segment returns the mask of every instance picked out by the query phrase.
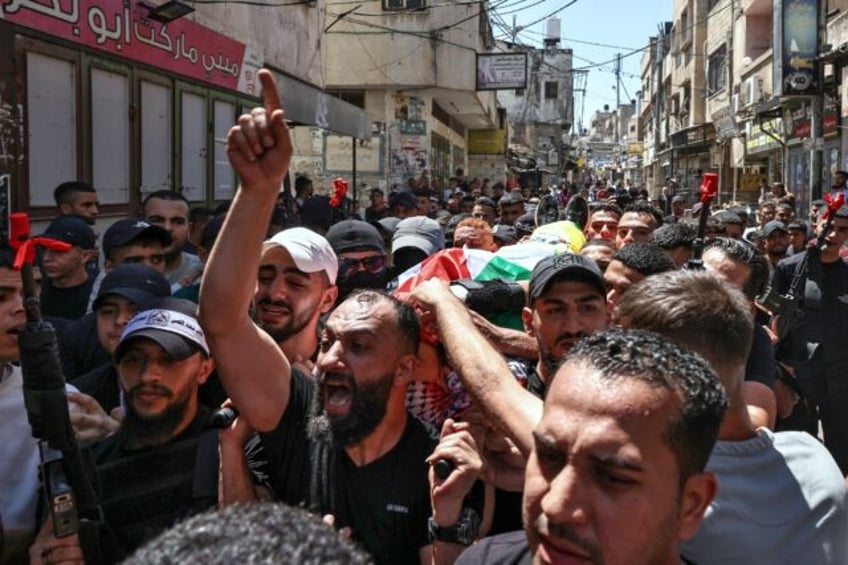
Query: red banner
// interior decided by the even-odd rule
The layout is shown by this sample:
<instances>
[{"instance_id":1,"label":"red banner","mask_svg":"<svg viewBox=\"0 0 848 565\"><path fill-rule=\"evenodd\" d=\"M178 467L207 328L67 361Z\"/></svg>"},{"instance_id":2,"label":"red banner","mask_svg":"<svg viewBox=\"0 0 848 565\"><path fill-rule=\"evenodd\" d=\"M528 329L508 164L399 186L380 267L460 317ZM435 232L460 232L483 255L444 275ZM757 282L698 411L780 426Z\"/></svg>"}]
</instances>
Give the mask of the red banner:
<instances>
[{"instance_id":1,"label":"red banner","mask_svg":"<svg viewBox=\"0 0 848 565\"><path fill-rule=\"evenodd\" d=\"M162 24L147 17L149 9L134 2L109 0L0 0L0 18L83 45L220 87L258 96L259 89L256 79L256 72L261 66L260 56L256 50L185 18Z\"/></svg>"}]
</instances>

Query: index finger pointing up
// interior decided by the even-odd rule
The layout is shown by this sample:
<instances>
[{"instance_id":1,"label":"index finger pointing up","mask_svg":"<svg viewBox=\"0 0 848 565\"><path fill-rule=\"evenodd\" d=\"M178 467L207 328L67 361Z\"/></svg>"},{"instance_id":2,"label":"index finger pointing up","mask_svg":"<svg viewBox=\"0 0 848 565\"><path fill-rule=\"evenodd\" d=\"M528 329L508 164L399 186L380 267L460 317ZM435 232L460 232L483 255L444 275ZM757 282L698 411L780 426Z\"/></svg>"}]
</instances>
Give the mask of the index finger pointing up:
<instances>
[{"instance_id":1,"label":"index finger pointing up","mask_svg":"<svg viewBox=\"0 0 848 565\"><path fill-rule=\"evenodd\" d=\"M276 84L271 72L265 69L261 69L258 73L262 88L262 95L265 109L269 117L276 110L281 109L281 104Z\"/></svg>"}]
</instances>

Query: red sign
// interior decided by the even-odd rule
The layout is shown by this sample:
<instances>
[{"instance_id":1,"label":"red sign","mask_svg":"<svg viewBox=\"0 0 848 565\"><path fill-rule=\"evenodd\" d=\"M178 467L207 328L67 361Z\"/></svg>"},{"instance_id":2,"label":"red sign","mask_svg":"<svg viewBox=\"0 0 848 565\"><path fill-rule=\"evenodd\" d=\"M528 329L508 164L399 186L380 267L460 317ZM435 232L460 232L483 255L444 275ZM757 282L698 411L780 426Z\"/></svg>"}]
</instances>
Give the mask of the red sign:
<instances>
[{"instance_id":1,"label":"red sign","mask_svg":"<svg viewBox=\"0 0 848 565\"><path fill-rule=\"evenodd\" d=\"M257 95L256 72L262 66L258 52L241 43L186 19L178 19L165 25L147 18L148 8L127 0L123 2L112 0L0 0L0 18L83 45L231 90Z\"/></svg>"}]
</instances>

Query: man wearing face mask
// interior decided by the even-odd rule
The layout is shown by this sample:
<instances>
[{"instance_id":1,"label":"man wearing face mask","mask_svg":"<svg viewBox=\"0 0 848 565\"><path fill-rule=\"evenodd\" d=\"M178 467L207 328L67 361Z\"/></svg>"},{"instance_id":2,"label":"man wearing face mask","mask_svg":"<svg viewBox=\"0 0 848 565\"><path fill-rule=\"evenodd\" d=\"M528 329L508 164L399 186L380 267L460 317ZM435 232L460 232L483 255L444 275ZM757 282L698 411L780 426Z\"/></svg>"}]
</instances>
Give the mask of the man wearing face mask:
<instances>
[{"instance_id":1,"label":"man wearing face mask","mask_svg":"<svg viewBox=\"0 0 848 565\"><path fill-rule=\"evenodd\" d=\"M338 258L339 264L337 281L338 291L338 304L342 301L355 289L383 289L389 279L386 251L383 240L378 230L367 222L351 219L334 224L325 235Z\"/></svg>"}]
</instances>

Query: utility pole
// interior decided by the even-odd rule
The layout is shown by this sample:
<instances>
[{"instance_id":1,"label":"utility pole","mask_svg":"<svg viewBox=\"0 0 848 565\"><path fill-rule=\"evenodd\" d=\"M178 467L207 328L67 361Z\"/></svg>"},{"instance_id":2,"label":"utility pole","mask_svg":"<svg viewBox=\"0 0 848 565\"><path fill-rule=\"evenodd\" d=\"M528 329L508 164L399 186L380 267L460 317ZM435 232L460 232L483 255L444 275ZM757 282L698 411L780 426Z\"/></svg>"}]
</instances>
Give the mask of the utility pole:
<instances>
[{"instance_id":1,"label":"utility pole","mask_svg":"<svg viewBox=\"0 0 848 565\"><path fill-rule=\"evenodd\" d=\"M616 78L616 110L620 105L620 97L621 75L621 53L617 53L616 56L615 74Z\"/></svg>"}]
</instances>

